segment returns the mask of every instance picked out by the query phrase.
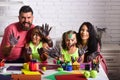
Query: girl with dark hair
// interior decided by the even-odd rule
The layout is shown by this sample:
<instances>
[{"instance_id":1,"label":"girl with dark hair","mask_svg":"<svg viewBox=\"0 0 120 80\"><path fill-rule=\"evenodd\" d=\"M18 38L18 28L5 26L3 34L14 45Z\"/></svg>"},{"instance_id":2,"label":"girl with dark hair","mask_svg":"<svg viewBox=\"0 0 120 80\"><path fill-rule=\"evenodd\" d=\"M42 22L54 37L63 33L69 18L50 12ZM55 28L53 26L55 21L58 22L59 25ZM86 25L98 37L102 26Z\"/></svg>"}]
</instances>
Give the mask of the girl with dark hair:
<instances>
[{"instance_id":1,"label":"girl with dark hair","mask_svg":"<svg viewBox=\"0 0 120 80\"><path fill-rule=\"evenodd\" d=\"M78 45L79 48L83 51L82 54L84 54L84 62L88 62L94 59L95 57L96 59L96 57L100 51L99 42L97 38L96 32L93 25L89 22L85 22L80 26L79 31L77 35Z\"/></svg>"},{"instance_id":2,"label":"girl with dark hair","mask_svg":"<svg viewBox=\"0 0 120 80\"><path fill-rule=\"evenodd\" d=\"M77 43L76 32L71 30L66 32L65 32L62 37L62 48L61 52L63 60L66 62L71 61L69 62L73 61L72 62L76 60L78 61L80 57L81 58L82 55L79 54L79 49L78 51ZM82 58L81 61L78 62L82 62Z\"/></svg>"},{"instance_id":3,"label":"girl with dark hair","mask_svg":"<svg viewBox=\"0 0 120 80\"><path fill-rule=\"evenodd\" d=\"M25 62L31 61L33 59L37 59L35 60L43 62L47 60L48 55L44 48L44 44L46 44L47 43L49 47L52 47L53 42L52 41L50 38L47 38L48 34L49 36L49 31L51 28L49 29L49 25L48 27L46 23L45 25L45 29L48 29L48 30L44 30L44 27L38 26L34 26L36 27L32 29L31 32L31 37L30 41L26 44L24 50L23 51L25 59ZM46 34L47 32L47 35L45 35ZM44 32L44 35L43 34Z\"/></svg>"}]
</instances>

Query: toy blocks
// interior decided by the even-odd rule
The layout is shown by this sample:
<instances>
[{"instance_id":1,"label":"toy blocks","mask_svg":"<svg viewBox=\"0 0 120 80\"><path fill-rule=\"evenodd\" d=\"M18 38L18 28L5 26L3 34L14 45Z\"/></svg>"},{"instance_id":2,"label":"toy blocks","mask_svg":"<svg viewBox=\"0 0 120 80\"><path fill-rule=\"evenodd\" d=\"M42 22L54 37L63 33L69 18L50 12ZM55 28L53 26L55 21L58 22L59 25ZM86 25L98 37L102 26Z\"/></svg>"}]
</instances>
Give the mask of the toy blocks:
<instances>
[{"instance_id":1,"label":"toy blocks","mask_svg":"<svg viewBox=\"0 0 120 80\"><path fill-rule=\"evenodd\" d=\"M79 64L76 60L74 63L72 63L73 70L79 70L80 68L80 62Z\"/></svg>"}]
</instances>

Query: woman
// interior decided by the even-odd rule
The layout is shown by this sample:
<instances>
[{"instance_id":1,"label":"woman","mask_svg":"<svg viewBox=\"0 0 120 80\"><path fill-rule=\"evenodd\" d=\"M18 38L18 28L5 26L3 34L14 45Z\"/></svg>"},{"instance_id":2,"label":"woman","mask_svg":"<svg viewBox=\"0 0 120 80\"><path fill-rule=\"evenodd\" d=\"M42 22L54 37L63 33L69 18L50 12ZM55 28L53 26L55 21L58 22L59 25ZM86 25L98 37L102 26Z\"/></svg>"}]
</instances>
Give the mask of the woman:
<instances>
[{"instance_id":1,"label":"woman","mask_svg":"<svg viewBox=\"0 0 120 80\"><path fill-rule=\"evenodd\" d=\"M96 59L96 57L100 51L99 42L97 38L96 39L97 36L93 25L89 22L85 22L80 26L77 36L78 42L78 46L81 50L84 55L84 62L89 62L93 60L95 57Z\"/></svg>"}]
</instances>

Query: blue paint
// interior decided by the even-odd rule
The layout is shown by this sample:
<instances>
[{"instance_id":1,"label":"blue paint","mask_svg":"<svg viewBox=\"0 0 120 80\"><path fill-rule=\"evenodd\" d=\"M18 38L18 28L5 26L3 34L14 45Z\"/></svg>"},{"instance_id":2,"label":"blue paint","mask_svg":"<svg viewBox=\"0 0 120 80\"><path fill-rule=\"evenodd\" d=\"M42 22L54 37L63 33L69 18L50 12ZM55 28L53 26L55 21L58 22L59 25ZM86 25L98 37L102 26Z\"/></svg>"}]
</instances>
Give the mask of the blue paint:
<instances>
[{"instance_id":1,"label":"blue paint","mask_svg":"<svg viewBox=\"0 0 120 80\"><path fill-rule=\"evenodd\" d=\"M68 71L72 71L72 67L73 66L69 65L67 66L66 67L67 72Z\"/></svg>"}]
</instances>

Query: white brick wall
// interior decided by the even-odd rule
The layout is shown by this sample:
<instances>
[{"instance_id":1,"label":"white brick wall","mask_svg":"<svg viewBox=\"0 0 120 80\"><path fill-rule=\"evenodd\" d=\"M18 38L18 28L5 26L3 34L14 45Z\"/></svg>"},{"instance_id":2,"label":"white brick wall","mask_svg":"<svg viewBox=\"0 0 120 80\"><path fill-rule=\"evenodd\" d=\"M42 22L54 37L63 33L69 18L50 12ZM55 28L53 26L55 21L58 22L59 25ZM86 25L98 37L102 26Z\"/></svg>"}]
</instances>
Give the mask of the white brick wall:
<instances>
[{"instance_id":1,"label":"white brick wall","mask_svg":"<svg viewBox=\"0 0 120 80\"><path fill-rule=\"evenodd\" d=\"M28 4L29 5L33 8L34 12L34 24L39 25L43 24L41 23L47 23L54 27L53 28L50 35L53 37L51 38L61 38L61 36L63 32L71 29L74 30L78 31L80 25L85 21L89 21L94 24L94 25L102 28L103 27L107 27L107 31L108 32L104 33L103 38L104 42L113 42L118 43L120 40L120 19L120 0L6 0L6 2L13 1L23 1L24 4ZM18 15L18 11L21 6L17 5L19 6L12 4L14 5L8 6L0 6L0 16L2 15L9 16L3 19L0 18L0 34L3 34L4 28L10 23L16 21L18 21L17 17ZM2 11L1 7L4 8L8 7L7 8L4 12L4 15L3 13L3 9ZM5 0L1 0L3 1Z\"/></svg>"},{"instance_id":2,"label":"white brick wall","mask_svg":"<svg viewBox=\"0 0 120 80\"><path fill-rule=\"evenodd\" d=\"M106 12L105 10L106 17L105 18L106 26L109 30L108 34L112 37L111 38L110 41L115 42L119 42L120 44L120 0L109 0L111 1L107 1L106 4Z\"/></svg>"}]
</instances>

